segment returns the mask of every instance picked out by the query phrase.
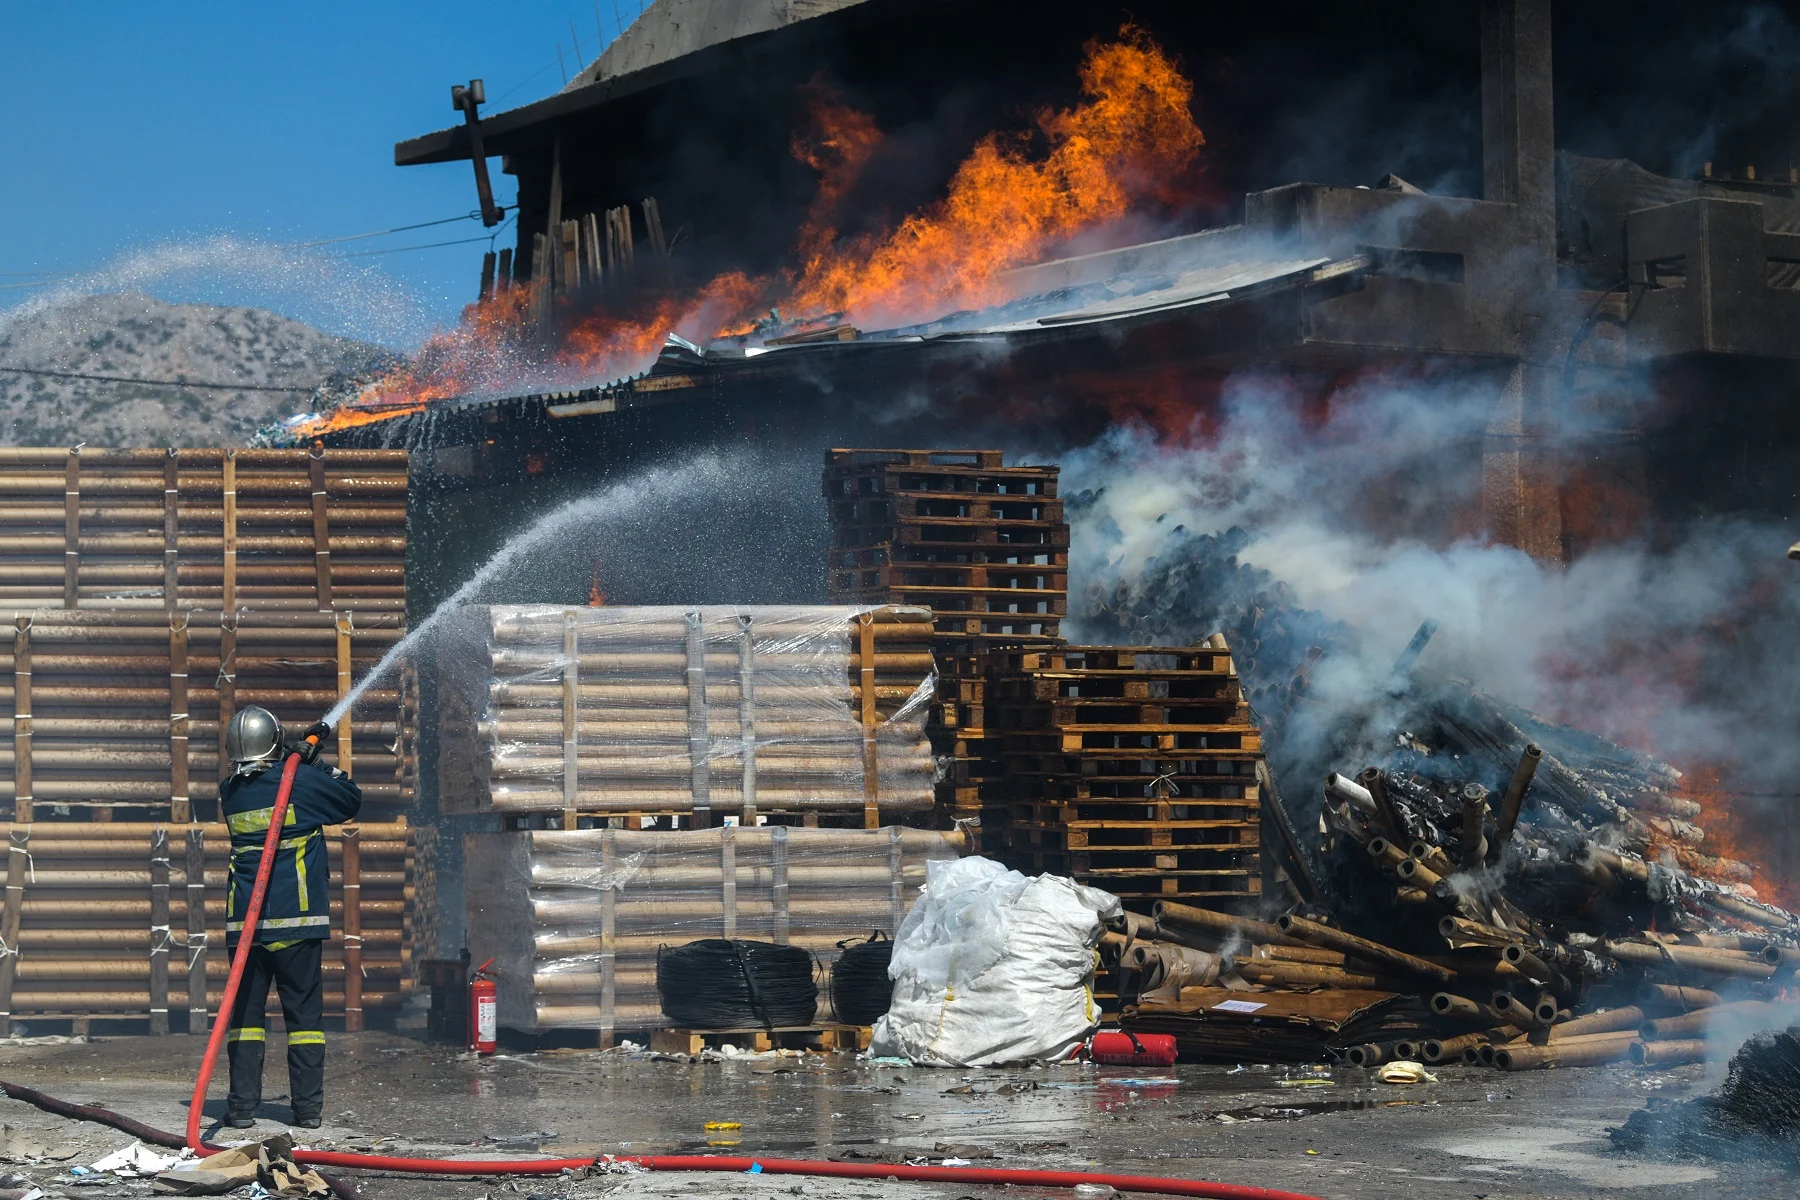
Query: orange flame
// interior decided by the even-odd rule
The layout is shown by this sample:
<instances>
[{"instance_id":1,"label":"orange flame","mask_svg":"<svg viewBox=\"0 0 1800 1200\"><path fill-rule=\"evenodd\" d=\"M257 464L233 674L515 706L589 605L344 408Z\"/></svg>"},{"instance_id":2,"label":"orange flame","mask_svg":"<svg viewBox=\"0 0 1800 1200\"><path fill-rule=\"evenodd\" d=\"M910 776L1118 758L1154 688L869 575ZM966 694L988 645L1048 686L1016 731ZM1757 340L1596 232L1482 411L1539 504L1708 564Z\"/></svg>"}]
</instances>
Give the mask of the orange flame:
<instances>
[{"instance_id":1,"label":"orange flame","mask_svg":"<svg viewBox=\"0 0 1800 1200\"><path fill-rule=\"evenodd\" d=\"M843 313L859 323L910 323L1009 299L1001 275L1127 215L1143 201L1168 201L1191 176L1204 139L1191 114L1192 87L1172 59L1141 30L1127 25L1116 43L1089 43L1079 74L1085 100L1071 109L1040 112L1032 138L985 137L955 172L944 199L908 217L886 235L841 237L838 211L882 139L872 117L849 108L815 81L811 128L792 142L794 154L820 173L819 184L795 244L796 272L758 280L736 273L718 276L691 298L644 288L636 312L576 311L580 299L558 298L562 343L551 353L532 347L531 314L543 311L537 283L505 289L464 311L459 327L431 336L412 363L368 388L352 402L297 427L301 439L422 410L435 400L530 382L537 375L614 379L646 366L672 331L705 342L728 330L747 334L773 299L789 313L812 317Z\"/></svg>"},{"instance_id":2,"label":"orange flame","mask_svg":"<svg viewBox=\"0 0 1800 1200\"><path fill-rule=\"evenodd\" d=\"M1678 795L1701 805L1701 814L1691 821L1706 831L1705 839L1697 850L1676 849L1677 862L1694 874L1728 886L1750 883L1756 898L1792 911L1800 907L1800 891L1791 879L1770 869L1768 858L1768 814L1755 798L1731 791L1727 783L1728 772L1711 763L1685 770Z\"/></svg>"},{"instance_id":3,"label":"orange flame","mask_svg":"<svg viewBox=\"0 0 1800 1200\"><path fill-rule=\"evenodd\" d=\"M1005 270L1035 261L1070 238L1125 216L1139 200L1168 194L1171 181L1188 176L1204 139L1191 114L1192 86L1169 57L1140 30L1127 25L1116 44L1089 43L1079 75L1086 101L1072 109L1040 113L1037 124L1048 149L1040 158L1031 156L1025 144L993 135L982 140L953 176L947 196L879 238L857 238L841 245L828 231L813 229L802 239L819 245L803 257L800 280L787 303L795 312L844 312L858 324L928 319L956 309L985 307L1009 299L998 278ZM864 143L853 140L843 162L852 162Z\"/></svg>"}]
</instances>

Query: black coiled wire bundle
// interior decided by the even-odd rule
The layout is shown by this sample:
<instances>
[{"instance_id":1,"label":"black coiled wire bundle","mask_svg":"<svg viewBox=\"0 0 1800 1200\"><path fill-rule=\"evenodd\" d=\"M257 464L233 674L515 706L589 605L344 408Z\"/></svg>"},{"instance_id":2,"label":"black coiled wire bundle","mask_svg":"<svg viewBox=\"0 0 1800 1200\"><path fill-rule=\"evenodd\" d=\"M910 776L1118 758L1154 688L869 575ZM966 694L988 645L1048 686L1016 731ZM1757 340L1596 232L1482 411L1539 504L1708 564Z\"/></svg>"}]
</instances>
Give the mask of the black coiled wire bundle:
<instances>
[{"instance_id":1,"label":"black coiled wire bundle","mask_svg":"<svg viewBox=\"0 0 1800 1200\"><path fill-rule=\"evenodd\" d=\"M818 995L812 954L796 947L757 941L706 939L658 952L656 980L661 1011L679 1027L691 1029L728 1029L803 1027L813 1024Z\"/></svg>"},{"instance_id":2,"label":"black coiled wire bundle","mask_svg":"<svg viewBox=\"0 0 1800 1200\"><path fill-rule=\"evenodd\" d=\"M871 1025L889 1010L893 987L888 976L894 943L884 934L877 932L864 941L839 943L842 953L833 967L830 982L830 993L837 1020L851 1025Z\"/></svg>"}]
</instances>

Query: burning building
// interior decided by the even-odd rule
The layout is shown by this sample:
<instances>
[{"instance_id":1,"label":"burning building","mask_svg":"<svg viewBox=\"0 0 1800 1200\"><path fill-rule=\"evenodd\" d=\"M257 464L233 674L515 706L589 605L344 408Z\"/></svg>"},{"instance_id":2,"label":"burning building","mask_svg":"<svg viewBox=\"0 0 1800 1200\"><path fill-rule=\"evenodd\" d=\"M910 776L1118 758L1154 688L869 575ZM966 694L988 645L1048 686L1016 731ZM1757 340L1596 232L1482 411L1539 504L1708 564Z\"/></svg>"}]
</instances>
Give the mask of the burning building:
<instances>
[{"instance_id":1,"label":"burning building","mask_svg":"<svg viewBox=\"0 0 1800 1200\"><path fill-rule=\"evenodd\" d=\"M1206 439L1247 408L1284 406L1363 469L1327 501L1341 520L1396 545L1509 547L1557 570L1624 543L1655 543L1698 518L1793 516L1784 466L1799 430L1783 399L1795 385L1799 193L1793 170L1722 165L1761 153L1786 93L1727 120L1709 107L1725 82L1708 52L1742 13L1563 5L1527 0L1217 12L1169 2L1045 11L1010 0L723 4L661 0L560 94L489 115L464 91L457 125L397 145L401 166L499 159L518 185L517 241L484 270L479 304L403 371L291 430L335 445L412 447L423 510L411 579L421 604L443 596L529 512L646 466L749 443L765 462L791 459L807 511L819 452L830 445L996 445L1042 457L1092 445L1128 426L1168 441ZM567 600L591 590L622 602L812 602L824 595L824 520L784 508L773 487L717 506L717 553L659 554L655 573L575 555L513 600ZM1070 615L1132 625L1131 642L1204 633L1104 599ZM1393 437L1369 425L1342 436L1342 415L1395 390L1414 396ZM1718 162L1687 162L1698 126L1716 126ZM1079 480L1065 472L1072 515L1084 510ZM1654 100L1655 119L1613 119ZM1074 556L1071 596L1091 585ZM771 564L772 543L801 549Z\"/></svg>"},{"instance_id":2,"label":"burning building","mask_svg":"<svg viewBox=\"0 0 1800 1200\"><path fill-rule=\"evenodd\" d=\"M705 444L769 438L818 446L959 428L958 443L988 440L984 425L1041 450L1081 444L1123 414L1176 429L1205 418L1226 380L1263 372L1323 403L1348 380L1384 372L1469 382L1493 397L1484 429L1443 449L1478 485L1459 508L1406 513L1396 531L1438 543L1472 533L1556 562L1695 510L1784 509L1783 448L1794 432L1777 405L1720 424L1721 402L1783 393L1792 383L1796 190L1791 173L1713 170L1685 180L1556 149L1555 95L1574 95L1581 117L1597 102L1553 77L1549 3L1392 7L1394 23L1311 12L1307 36L1183 6L1089 7L1051 23L1007 2L710 5L659 2L559 95L398 144L402 166L467 160L476 141L518 180L518 237L463 328L428 350L412 373L301 429L336 443L422 446L425 475L446 489L504 489L529 476L592 472ZM1279 61L1276 46L1311 73L1307 94L1346 93L1372 59L1431 64L1393 111L1438 111L1451 132L1397 146L1363 131L1319 166L1360 182L1277 184L1265 145L1286 124L1317 112L1249 68ZM1578 47L1600 17L1571 7L1555 14L1561 42ZM1428 192L1378 167L1383 158L1435 181ZM1574 69L1591 78L1591 53L1573 49Z\"/></svg>"}]
</instances>

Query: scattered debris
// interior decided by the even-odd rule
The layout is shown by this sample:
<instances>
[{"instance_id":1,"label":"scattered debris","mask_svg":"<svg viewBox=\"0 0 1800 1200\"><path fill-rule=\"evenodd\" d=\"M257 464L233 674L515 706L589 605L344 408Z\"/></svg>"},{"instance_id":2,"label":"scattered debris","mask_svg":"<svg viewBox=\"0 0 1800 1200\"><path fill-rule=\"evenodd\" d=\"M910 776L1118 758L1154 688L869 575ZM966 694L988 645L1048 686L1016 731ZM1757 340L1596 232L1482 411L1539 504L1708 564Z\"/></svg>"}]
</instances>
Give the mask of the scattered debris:
<instances>
[{"instance_id":1,"label":"scattered debris","mask_svg":"<svg viewBox=\"0 0 1800 1200\"><path fill-rule=\"evenodd\" d=\"M157 1175L154 1189L161 1194L194 1195L217 1195L251 1185L253 1196L314 1197L329 1195L330 1188L317 1173L295 1163L292 1157L294 1142L289 1135L279 1135L259 1143L232 1148Z\"/></svg>"},{"instance_id":2,"label":"scattered debris","mask_svg":"<svg viewBox=\"0 0 1800 1200\"><path fill-rule=\"evenodd\" d=\"M91 1171L111 1174L126 1178L149 1176L168 1170L191 1156L191 1152L184 1150L178 1153L162 1153L137 1140L129 1145L103 1157L88 1166Z\"/></svg>"},{"instance_id":3,"label":"scattered debris","mask_svg":"<svg viewBox=\"0 0 1800 1200\"><path fill-rule=\"evenodd\" d=\"M1422 1083L1438 1083L1437 1077L1426 1071L1423 1064L1415 1061L1402 1060L1385 1064L1378 1069L1377 1077L1382 1083L1408 1085Z\"/></svg>"}]
</instances>

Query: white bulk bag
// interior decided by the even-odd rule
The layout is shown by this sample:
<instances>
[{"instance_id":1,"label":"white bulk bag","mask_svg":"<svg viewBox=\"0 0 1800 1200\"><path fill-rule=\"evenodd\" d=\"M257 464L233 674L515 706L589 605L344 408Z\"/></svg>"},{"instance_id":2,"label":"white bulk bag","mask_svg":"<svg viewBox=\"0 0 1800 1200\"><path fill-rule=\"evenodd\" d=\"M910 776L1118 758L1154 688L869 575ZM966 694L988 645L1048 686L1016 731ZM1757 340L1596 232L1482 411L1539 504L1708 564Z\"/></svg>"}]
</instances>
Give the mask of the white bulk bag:
<instances>
[{"instance_id":1,"label":"white bulk bag","mask_svg":"<svg viewBox=\"0 0 1800 1200\"><path fill-rule=\"evenodd\" d=\"M891 1008L874 1026L870 1055L904 1057L920 1065L980 1066L1034 1059L1055 1061L1070 1056L1099 1022L1091 988L1103 918L1117 917L1123 909L1117 897L1058 876L1028 878L989 859L972 857L927 863L927 883L898 929L889 974L894 986Z\"/></svg>"}]
</instances>

